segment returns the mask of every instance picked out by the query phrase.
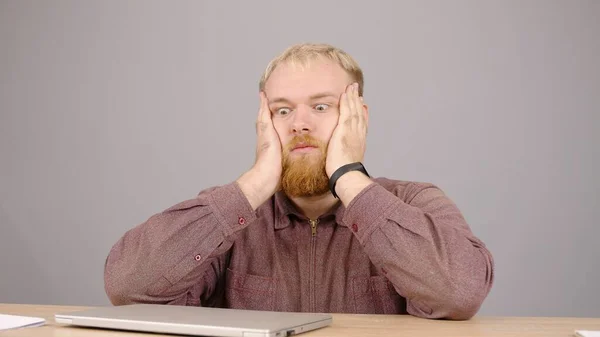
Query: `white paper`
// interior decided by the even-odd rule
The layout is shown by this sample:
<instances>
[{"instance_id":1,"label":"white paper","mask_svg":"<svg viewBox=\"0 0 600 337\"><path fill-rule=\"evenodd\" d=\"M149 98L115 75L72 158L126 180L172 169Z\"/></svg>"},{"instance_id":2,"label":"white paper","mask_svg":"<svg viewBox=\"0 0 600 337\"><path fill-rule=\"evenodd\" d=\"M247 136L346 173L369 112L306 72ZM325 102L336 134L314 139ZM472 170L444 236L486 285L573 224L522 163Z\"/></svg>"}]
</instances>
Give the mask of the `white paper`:
<instances>
[{"instance_id":1,"label":"white paper","mask_svg":"<svg viewBox=\"0 0 600 337\"><path fill-rule=\"evenodd\" d=\"M37 317L32 317L12 315L0 314L0 331L5 330L18 328L39 326L45 324L45 319Z\"/></svg>"},{"instance_id":2,"label":"white paper","mask_svg":"<svg viewBox=\"0 0 600 337\"><path fill-rule=\"evenodd\" d=\"M579 330L577 330L575 335L579 337L600 337L600 331Z\"/></svg>"}]
</instances>

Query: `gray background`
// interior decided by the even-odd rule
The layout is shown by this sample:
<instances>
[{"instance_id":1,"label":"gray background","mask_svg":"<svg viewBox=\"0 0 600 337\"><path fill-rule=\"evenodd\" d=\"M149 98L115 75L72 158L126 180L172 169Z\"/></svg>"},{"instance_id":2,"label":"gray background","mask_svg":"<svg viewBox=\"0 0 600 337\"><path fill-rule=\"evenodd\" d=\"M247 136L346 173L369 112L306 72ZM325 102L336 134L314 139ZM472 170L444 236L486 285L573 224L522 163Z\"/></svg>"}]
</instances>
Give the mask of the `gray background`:
<instances>
[{"instance_id":1,"label":"gray background","mask_svg":"<svg viewBox=\"0 0 600 337\"><path fill-rule=\"evenodd\" d=\"M258 106L257 81L268 61L291 44L304 41L327 42L343 48L357 58L366 73L365 97L371 112L366 164L371 175L436 183L461 207L474 232L492 249L496 264L496 283L479 314L494 315L600 316L599 182L600 38L600 1L379 1L299 2L267 1L39 1L0 1L0 302L88 305L108 304L103 288L103 262L111 246L128 229L173 204L195 196L202 188L231 182L251 166L254 158L254 123Z\"/></svg>"}]
</instances>

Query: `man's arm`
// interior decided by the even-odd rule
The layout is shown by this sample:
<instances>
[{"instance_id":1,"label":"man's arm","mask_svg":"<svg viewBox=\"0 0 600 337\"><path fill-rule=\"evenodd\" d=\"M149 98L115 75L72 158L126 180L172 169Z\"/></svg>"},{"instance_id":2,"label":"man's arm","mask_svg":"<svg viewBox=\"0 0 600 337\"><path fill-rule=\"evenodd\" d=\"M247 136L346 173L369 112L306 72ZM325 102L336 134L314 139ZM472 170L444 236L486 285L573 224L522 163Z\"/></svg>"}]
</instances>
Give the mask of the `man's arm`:
<instances>
[{"instance_id":1,"label":"man's arm","mask_svg":"<svg viewBox=\"0 0 600 337\"><path fill-rule=\"evenodd\" d=\"M430 184L410 184L406 194L401 198L359 172L350 172L341 177L335 189L347 209L342 222L352 230L375 265L394 285L398 293L407 299L407 309L410 314L427 318L468 319L475 315L491 288L493 281L493 257L482 242L474 236L458 208L441 190Z\"/></svg>"},{"instance_id":2,"label":"man's arm","mask_svg":"<svg viewBox=\"0 0 600 337\"><path fill-rule=\"evenodd\" d=\"M361 172L353 171L340 176L335 186L336 193L347 209L342 222L353 231L371 260L394 285L398 293L407 299L408 312L416 316L431 318L468 319L476 313L490 289L493 281L493 262L491 254L480 240L475 237L458 209L451 200L433 185L413 184L413 191L401 198L373 181ZM359 95L358 84L353 82L340 97L340 113L337 125L329 142L326 169L328 177L345 164L363 161L368 123L368 107Z\"/></svg>"},{"instance_id":3,"label":"man's arm","mask_svg":"<svg viewBox=\"0 0 600 337\"><path fill-rule=\"evenodd\" d=\"M233 242L235 234L252 224L256 219L256 214L236 182L227 185L202 191L196 198L182 202L160 213L156 214L143 223L125 233L112 248L106 260L104 276L106 293L113 304L118 305L133 303L152 303L190 305L202 305L200 299L209 299L218 279L225 269L224 260Z\"/></svg>"},{"instance_id":4,"label":"man's arm","mask_svg":"<svg viewBox=\"0 0 600 337\"><path fill-rule=\"evenodd\" d=\"M256 123L257 139L256 160L254 166L231 184L203 191L195 198L178 204L151 217L145 222L130 230L113 246L105 263L105 290L114 305L138 302L189 305L202 305L210 299L216 284L226 268L225 259L237 233L256 221L256 209L273 195L278 188L281 172L281 145L273 125L266 95L260 92L260 106Z\"/></svg>"}]
</instances>

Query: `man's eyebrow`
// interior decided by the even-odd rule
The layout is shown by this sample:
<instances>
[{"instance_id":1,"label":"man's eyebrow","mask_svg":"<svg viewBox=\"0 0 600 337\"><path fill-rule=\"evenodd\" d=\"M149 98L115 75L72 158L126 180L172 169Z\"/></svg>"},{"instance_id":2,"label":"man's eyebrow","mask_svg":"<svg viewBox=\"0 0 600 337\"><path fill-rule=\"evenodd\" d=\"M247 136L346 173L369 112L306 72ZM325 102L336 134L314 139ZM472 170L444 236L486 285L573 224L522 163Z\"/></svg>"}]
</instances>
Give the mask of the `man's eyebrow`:
<instances>
[{"instance_id":1,"label":"man's eyebrow","mask_svg":"<svg viewBox=\"0 0 600 337\"><path fill-rule=\"evenodd\" d=\"M310 100L312 100L324 98L340 98L338 97L340 96L330 92L325 92L316 94L310 96Z\"/></svg>"},{"instance_id":2,"label":"man's eyebrow","mask_svg":"<svg viewBox=\"0 0 600 337\"><path fill-rule=\"evenodd\" d=\"M325 98L332 98L336 99L340 97L337 95L331 92L322 92L324 93L319 93L311 95L308 100L313 100ZM290 103L292 102L288 99L284 97L277 97L273 99L269 99L269 104L278 103Z\"/></svg>"}]
</instances>

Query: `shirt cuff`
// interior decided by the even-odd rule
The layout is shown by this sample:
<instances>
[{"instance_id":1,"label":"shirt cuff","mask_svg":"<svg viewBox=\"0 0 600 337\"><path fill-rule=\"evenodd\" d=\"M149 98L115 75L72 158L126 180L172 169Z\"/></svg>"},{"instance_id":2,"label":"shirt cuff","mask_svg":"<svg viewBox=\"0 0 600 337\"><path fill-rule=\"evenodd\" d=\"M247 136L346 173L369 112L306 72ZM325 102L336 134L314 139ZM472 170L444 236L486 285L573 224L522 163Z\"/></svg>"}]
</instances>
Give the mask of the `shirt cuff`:
<instances>
[{"instance_id":1,"label":"shirt cuff","mask_svg":"<svg viewBox=\"0 0 600 337\"><path fill-rule=\"evenodd\" d=\"M361 244L365 242L374 230L382 223L389 209L400 201L398 197L377 183L372 183L359 193L350 203L346 209L343 216L342 221L356 236Z\"/></svg>"},{"instance_id":2,"label":"shirt cuff","mask_svg":"<svg viewBox=\"0 0 600 337\"><path fill-rule=\"evenodd\" d=\"M243 193L235 181L211 192L211 202L213 206L214 213L222 227L223 234L227 237L245 228L255 221L258 217L256 213Z\"/></svg>"}]
</instances>

